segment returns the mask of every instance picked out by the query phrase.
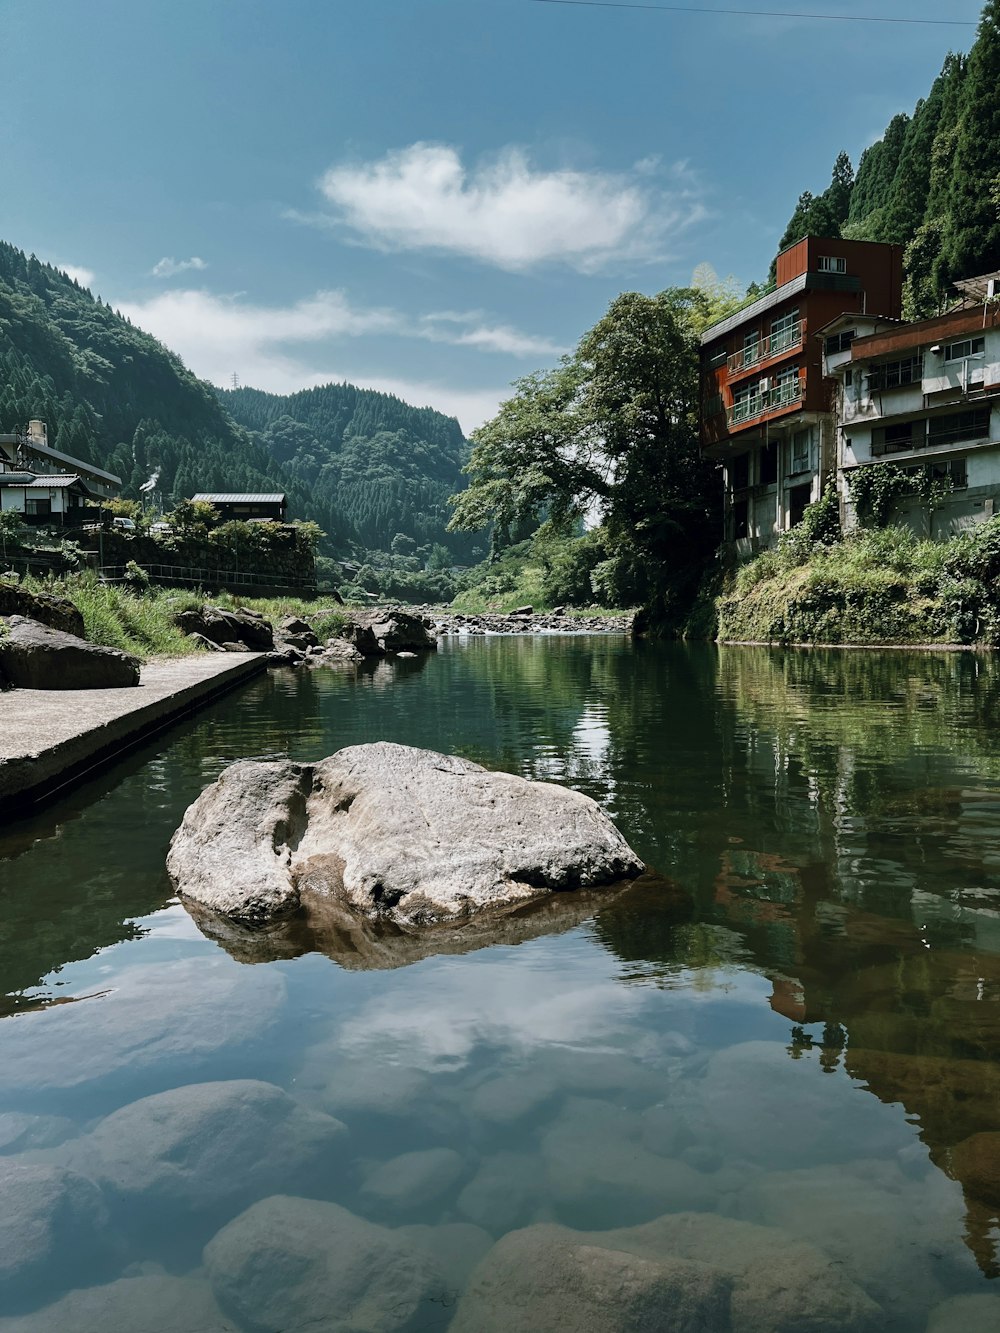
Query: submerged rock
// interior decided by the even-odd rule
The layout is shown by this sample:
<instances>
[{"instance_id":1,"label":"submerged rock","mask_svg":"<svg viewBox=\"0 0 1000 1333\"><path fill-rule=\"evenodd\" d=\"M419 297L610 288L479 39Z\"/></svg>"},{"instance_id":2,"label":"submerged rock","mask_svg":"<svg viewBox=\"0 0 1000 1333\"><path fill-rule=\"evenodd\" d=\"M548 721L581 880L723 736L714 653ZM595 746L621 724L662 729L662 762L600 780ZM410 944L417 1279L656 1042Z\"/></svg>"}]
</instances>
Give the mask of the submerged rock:
<instances>
[{"instance_id":1,"label":"submerged rock","mask_svg":"<svg viewBox=\"0 0 1000 1333\"><path fill-rule=\"evenodd\" d=\"M214 1291L223 1308L233 1312L243 1326L265 1333L313 1333L325 1329L356 1333L400 1333L445 1322L445 1309L455 1297L429 1249L398 1232L369 1223L336 1204L276 1195L253 1206L222 1229L205 1248L205 1262Z\"/></svg>"},{"instance_id":2,"label":"submerged rock","mask_svg":"<svg viewBox=\"0 0 1000 1333\"><path fill-rule=\"evenodd\" d=\"M707 1265L667 1256L654 1260L596 1242L587 1234L547 1224L510 1233L500 1240L473 1272L450 1327L450 1333L599 1333L636 1333L640 1330L667 1330L671 1333L729 1333L730 1282L721 1272Z\"/></svg>"},{"instance_id":3,"label":"submerged rock","mask_svg":"<svg viewBox=\"0 0 1000 1333\"><path fill-rule=\"evenodd\" d=\"M411 1212L439 1199L454 1189L465 1170L461 1156L455 1150L441 1147L407 1153L378 1164L367 1176L361 1190L361 1196L368 1203L389 1212Z\"/></svg>"},{"instance_id":4,"label":"submerged rock","mask_svg":"<svg viewBox=\"0 0 1000 1333\"><path fill-rule=\"evenodd\" d=\"M7 632L0 635L0 679L16 687L40 690L64 690L118 688L139 685L140 665L138 658L119 650L90 643L79 637L19 616L11 616L7 623Z\"/></svg>"},{"instance_id":5,"label":"submerged rock","mask_svg":"<svg viewBox=\"0 0 1000 1333\"><path fill-rule=\"evenodd\" d=\"M20 1317L0 1320L0 1333L236 1333L236 1326L222 1314L207 1283L196 1279L149 1275L121 1279L111 1284L69 1291L62 1299L34 1313Z\"/></svg>"},{"instance_id":6,"label":"submerged rock","mask_svg":"<svg viewBox=\"0 0 1000 1333\"><path fill-rule=\"evenodd\" d=\"M275 1085L255 1080L233 1080L184 1086L138 1100L104 1118L88 1135L70 1145L69 1161L97 1181L109 1197L121 1203L155 1207L158 1225L167 1209L189 1213L240 1207L279 1188L312 1185L341 1161L347 1137L346 1126L329 1115L305 1109Z\"/></svg>"},{"instance_id":7,"label":"submerged rock","mask_svg":"<svg viewBox=\"0 0 1000 1333\"><path fill-rule=\"evenodd\" d=\"M467 759L381 742L350 747L315 765L246 761L232 765L189 808L171 843L167 868L180 894L217 912L255 925L295 910L306 897L338 904L363 918L414 926L464 920L484 909L524 904L557 890L603 885L637 876L644 867L619 832L591 798L558 786L485 770Z\"/></svg>"},{"instance_id":8,"label":"submerged rock","mask_svg":"<svg viewBox=\"0 0 1000 1333\"><path fill-rule=\"evenodd\" d=\"M107 1255L107 1213L99 1190L93 1182L71 1170L56 1165L26 1164L4 1158L0 1165L0 1309L22 1301L37 1302L38 1298L86 1279L91 1268Z\"/></svg>"},{"instance_id":9,"label":"submerged rock","mask_svg":"<svg viewBox=\"0 0 1000 1333\"><path fill-rule=\"evenodd\" d=\"M678 1333L872 1333L882 1328L882 1310L821 1253L785 1232L706 1214L669 1214L642 1226L602 1232L580 1232L549 1224L506 1234L474 1270L449 1330L453 1333L619 1333L661 1329Z\"/></svg>"}]
</instances>

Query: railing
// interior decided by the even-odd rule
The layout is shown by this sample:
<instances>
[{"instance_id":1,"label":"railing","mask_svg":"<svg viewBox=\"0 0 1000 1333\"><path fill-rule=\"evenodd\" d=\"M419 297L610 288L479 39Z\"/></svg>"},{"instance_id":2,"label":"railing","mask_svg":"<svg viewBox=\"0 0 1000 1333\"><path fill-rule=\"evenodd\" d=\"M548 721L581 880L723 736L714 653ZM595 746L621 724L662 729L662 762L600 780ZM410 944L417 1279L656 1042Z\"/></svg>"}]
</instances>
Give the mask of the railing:
<instances>
[{"instance_id":1,"label":"railing","mask_svg":"<svg viewBox=\"0 0 1000 1333\"><path fill-rule=\"evenodd\" d=\"M773 357L801 346L803 335L803 320L798 320L786 328L765 337L735 353L728 358L728 374L739 373Z\"/></svg>"},{"instance_id":2,"label":"railing","mask_svg":"<svg viewBox=\"0 0 1000 1333\"><path fill-rule=\"evenodd\" d=\"M785 407L801 401L803 396L804 382L800 376L795 379L779 384L768 390L742 399L727 410L727 420L730 427L743 424L770 411Z\"/></svg>"},{"instance_id":3,"label":"railing","mask_svg":"<svg viewBox=\"0 0 1000 1333\"><path fill-rule=\"evenodd\" d=\"M215 588L225 586L245 588L250 587L262 587L301 591L314 585L241 570L228 570L154 564L149 564L141 567L152 582L165 584L169 586L205 586ZM114 583L128 581L128 567L124 565L99 566L98 572L106 582Z\"/></svg>"}]
</instances>

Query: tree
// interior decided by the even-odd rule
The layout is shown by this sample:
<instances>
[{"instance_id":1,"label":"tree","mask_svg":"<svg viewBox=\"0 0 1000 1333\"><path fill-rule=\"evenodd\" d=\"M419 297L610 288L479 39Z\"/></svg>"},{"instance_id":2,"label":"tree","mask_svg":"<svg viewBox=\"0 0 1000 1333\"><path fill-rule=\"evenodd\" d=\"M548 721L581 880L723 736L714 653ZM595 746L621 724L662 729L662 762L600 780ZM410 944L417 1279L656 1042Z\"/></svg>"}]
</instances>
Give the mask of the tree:
<instances>
[{"instance_id":1,"label":"tree","mask_svg":"<svg viewBox=\"0 0 1000 1333\"><path fill-rule=\"evenodd\" d=\"M477 529L492 521L502 530L545 517L555 532L570 533L580 520L604 525L606 549L638 574L644 601L664 616L690 593L717 541L715 470L702 459L697 441L698 331L705 318L706 300L696 289L669 289L653 297L630 292L617 297L606 314L555 369L521 379L496 416L473 434L469 489L452 498L454 529Z\"/></svg>"},{"instance_id":2,"label":"tree","mask_svg":"<svg viewBox=\"0 0 1000 1333\"><path fill-rule=\"evenodd\" d=\"M998 145L1000 141L1000 0L987 0L981 16L977 38L969 56L955 147L950 194L951 228L946 247L947 277L951 280L1000 269L1000 219L992 194L998 171Z\"/></svg>"}]
</instances>

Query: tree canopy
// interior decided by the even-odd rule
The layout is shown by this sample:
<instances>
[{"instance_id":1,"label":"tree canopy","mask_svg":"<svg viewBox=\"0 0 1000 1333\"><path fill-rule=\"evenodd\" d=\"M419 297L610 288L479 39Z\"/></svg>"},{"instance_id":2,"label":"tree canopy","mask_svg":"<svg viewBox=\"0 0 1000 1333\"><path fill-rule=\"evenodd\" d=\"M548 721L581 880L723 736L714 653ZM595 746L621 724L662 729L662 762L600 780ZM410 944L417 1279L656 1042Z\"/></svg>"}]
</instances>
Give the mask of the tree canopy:
<instances>
[{"instance_id":1,"label":"tree canopy","mask_svg":"<svg viewBox=\"0 0 1000 1333\"><path fill-rule=\"evenodd\" d=\"M697 441L699 333L714 313L710 297L698 289L672 289L650 296L626 292L613 302L604 317L582 337L575 352L550 370L522 378L494 418L473 433L468 488L453 498L452 528L480 528L489 522L508 529L544 520L564 533L585 522L603 529L606 557L618 568L622 590L664 608L689 592L718 536L713 468L702 459Z\"/></svg>"}]
</instances>

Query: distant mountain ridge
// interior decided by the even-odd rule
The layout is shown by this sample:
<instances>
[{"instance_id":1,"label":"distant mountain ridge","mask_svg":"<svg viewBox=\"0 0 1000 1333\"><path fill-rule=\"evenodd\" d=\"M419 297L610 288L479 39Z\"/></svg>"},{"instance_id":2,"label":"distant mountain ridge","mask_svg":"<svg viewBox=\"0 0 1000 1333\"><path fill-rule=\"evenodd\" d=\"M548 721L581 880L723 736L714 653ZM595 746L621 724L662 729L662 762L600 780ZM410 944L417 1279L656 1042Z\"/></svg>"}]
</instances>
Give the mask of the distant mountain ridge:
<instances>
[{"instance_id":1,"label":"distant mountain ridge","mask_svg":"<svg viewBox=\"0 0 1000 1333\"><path fill-rule=\"evenodd\" d=\"M138 498L140 487L152 479L166 508L198 491L286 491L290 517L314 519L330 536L332 548L343 551L353 543L384 550L399 531L419 542L442 542L460 559L474 539L445 533L447 496L462 488L468 446L456 421L430 409L412 407L389 395L340 384L283 397L249 389L218 391L186 369L179 357L63 272L0 241L0 430L12 430L34 417L46 420L52 446L122 476L124 496Z\"/></svg>"},{"instance_id":2,"label":"distant mountain ridge","mask_svg":"<svg viewBox=\"0 0 1000 1333\"><path fill-rule=\"evenodd\" d=\"M217 391L219 399L234 420L248 430L295 484L307 488L313 504L338 516L338 525L363 547L386 550L400 531L423 545L439 541L464 557L475 540L466 534L447 534L444 529L449 517L448 497L464 487L463 469L470 450L458 421L430 408L416 408L391 395L343 383L327 385L281 396L250 388Z\"/></svg>"}]
</instances>

